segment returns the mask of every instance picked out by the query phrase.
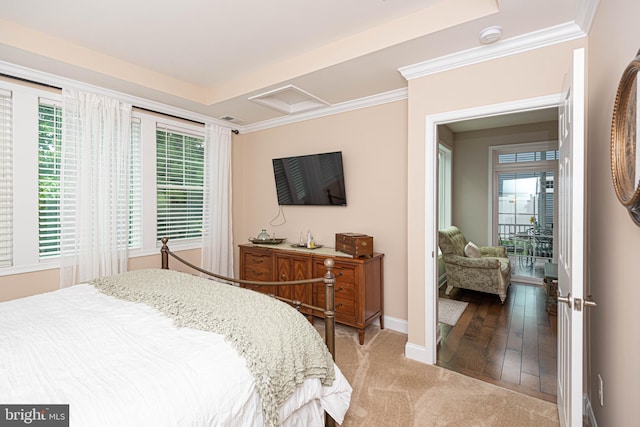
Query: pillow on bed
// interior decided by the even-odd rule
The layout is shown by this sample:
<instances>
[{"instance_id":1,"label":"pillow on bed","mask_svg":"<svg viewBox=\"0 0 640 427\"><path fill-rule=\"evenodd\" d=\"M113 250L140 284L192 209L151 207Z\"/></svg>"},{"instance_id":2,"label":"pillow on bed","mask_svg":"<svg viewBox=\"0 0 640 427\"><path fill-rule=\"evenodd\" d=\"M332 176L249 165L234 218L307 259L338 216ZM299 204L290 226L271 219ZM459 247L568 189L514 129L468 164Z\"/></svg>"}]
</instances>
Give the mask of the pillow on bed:
<instances>
[{"instance_id":1,"label":"pillow on bed","mask_svg":"<svg viewBox=\"0 0 640 427\"><path fill-rule=\"evenodd\" d=\"M480 258L481 255L479 247L472 242L468 242L464 249L464 252L467 257L478 258Z\"/></svg>"}]
</instances>

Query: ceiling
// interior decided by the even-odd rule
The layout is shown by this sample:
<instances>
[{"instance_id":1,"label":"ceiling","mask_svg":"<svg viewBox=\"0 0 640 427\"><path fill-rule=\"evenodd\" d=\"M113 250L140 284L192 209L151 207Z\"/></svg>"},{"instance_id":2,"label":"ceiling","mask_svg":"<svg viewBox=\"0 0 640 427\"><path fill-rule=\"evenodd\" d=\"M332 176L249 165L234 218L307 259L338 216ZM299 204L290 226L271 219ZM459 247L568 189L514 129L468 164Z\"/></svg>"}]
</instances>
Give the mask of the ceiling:
<instances>
[{"instance_id":1,"label":"ceiling","mask_svg":"<svg viewBox=\"0 0 640 427\"><path fill-rule=\"evenodd\" d=\"M268 1L230 0L159 0L149 1L111 0L107 2L80 0L3 0L0 12L0 61L105 88L218 119L225 119L240 128L298 115L309 110L331 108L361 99L404 89L408 85L399 68L444 58L456 52L481 51L537 31L580 21L586 5L595 0L272 0ZM478 34L483 28L500 25L503 31L501 40L492 45L481 45ZM258 98L267 92L266 101Z\"/></svg>"}]
</instances>

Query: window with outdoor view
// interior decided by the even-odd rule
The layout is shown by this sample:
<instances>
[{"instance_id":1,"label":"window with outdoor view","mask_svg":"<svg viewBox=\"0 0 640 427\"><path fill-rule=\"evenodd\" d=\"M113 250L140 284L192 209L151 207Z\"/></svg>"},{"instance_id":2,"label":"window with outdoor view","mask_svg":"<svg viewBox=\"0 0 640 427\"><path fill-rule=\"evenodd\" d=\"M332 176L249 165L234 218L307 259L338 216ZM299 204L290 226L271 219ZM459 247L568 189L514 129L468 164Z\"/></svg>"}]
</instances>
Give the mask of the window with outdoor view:
<instances>
[{"instance_id":1,"label":"window with outdoor view","mask_svg":"<svg viewBox=\"0 0 640 427\"><path fill-rule=\"evenodd\" d=\"M63 153L64 111L62 94L52 88L42 88L19 81L0 80L0 276L57 268L60 262L62 233L61 226L61 183L63 171ZM204 184L204 125L135 108L131 114L131 142L129 182L129 258L158 253L158 238L165 236L172 238L174 250L198 248L201 244Z\"/></svg>"},{"instance_id":2,"label":"window with outdoor view","mask_svg":"<svg viewBox=\"0 0 640 427\"><path fill-rule=\"evenodd\" d=\"M39 252L40 258L60 255L60 178L61 156L62 124L62 107L40 100L38 115L38 194Z\"/></svg>"},{"instance_id":3,"label":"window with outdoor view","mask_svg":"<svg viewBox=\"0 0 640 427\"><path fill-rule=\"evenodd\" d=\"M62 108L52 102L40 100L38 112L38 181L39 255L41 259L60 255L60 238L61 234L60 209L60 187L62 128ZM134 120L131 127L130 180L130 201L129 248L141 248L142 214L142 176L140 120Z\"/></svg>"},{"instance_id":4,"label":"window with outdoor view","mask_svg":"<svg viewBox=\"0 0 640 427\"><path fill-rule=\"evenodd\" d=\"M506 247L509 255L514 261L520 273L540 267L546 262L554 260L553 229L556 215L554 187L558 155L558 151L554 149L545 149L549 144L532 144L531 147L515 148L510 153L509 148L497 149L494 163L496 207L495 224L499 244Z\"/></svg>"},{"instance_id":5,"label":"window with outdoor view","mask_svg":"<svg viewBox=\"0 0 640 427\"><path fill-rule=\"evenodd\" d=\"M204 182L204 140L203 136L164 127L158 126L156 130L157 196L157 239L164 237L172 239L183 239L196 238L202 236L202 218Z\"/></svg>"}]
</instances>

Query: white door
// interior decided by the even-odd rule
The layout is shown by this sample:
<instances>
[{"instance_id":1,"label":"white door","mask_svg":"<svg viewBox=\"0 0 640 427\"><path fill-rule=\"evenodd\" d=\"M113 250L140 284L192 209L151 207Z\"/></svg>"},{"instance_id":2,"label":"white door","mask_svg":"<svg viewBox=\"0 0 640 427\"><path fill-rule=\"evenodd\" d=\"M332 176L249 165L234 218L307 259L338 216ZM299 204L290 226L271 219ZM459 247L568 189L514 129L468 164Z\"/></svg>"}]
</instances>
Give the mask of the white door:
<instances>
[{"instance_id":1,"label":"white door","mask_svg":"<svg viewBox=\"0 0 640 427\"><path fill-rule=\"evenodd\" d=\"M584 49L576 49L573 55L572 66L567 75L559 112L559 133L558 198L558 287L560 295L558 305L558 408L561 426L566 427L577 427L582 425L583 325L584 238L584 186L585 180L584 171L585 161L584 152L585 58Z\"/></svg>"}]
</instances>

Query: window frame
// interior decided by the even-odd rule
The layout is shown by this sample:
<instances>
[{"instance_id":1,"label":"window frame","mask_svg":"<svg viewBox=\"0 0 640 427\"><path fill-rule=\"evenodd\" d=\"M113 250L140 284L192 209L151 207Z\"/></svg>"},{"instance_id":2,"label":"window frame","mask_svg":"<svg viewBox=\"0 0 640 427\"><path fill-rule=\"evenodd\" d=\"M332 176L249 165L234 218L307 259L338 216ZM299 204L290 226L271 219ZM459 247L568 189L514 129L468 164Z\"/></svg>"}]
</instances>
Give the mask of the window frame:
<instances>
[{"instance_id":1,"label":"window frame","mask_svg":"<svg viewBox=\"0 0 640 427\"><path fill-rule=\"evenodd\" d=\"M154 141L156 149L155 151L156 159L156 187L155 191L156 197L156 235L158 243L162 238L167 236L159 234L159 211L158 201L160 185L158 182L159 178L159 172L157 168L158 156L157 146L158 142L157 137L159 131L164 131L168 134L173 133L184 137L197 138L202 140L202 173L203 179L201 187L196 185L189 185L182 182L181 187L187 191L201 189L202 193L202 210L204 207L204 193L205 189L204 180L204 172L206 160L205 157L205 142L204 127L199 129L194 126L186 126L183 124L169 123L165 120L155 122L156 131ZM195 242L201 242L202 234L202 223L200 223L200 235L183 238L173 238L172 242L179 242L188 244ZM166 184L161 186L170 191L170 185ZM184 163L181 171L185 171Z\"/></svg>"},{"instance_id":2,"label":"window frame","mask_svg":"<svg viewBox=\"0 0 640 427\"><path fill-rule=\"evenodd\" d=\"M539 142L499 145L489 147L489 157L490 165L489 169L490 189L491 187L490 195L491 199L489 204L491 211L489 217L490 240L493 245L498 245L498 231L497 227L498 221L498 177L500 173L530 172L546 172L552 169L556 180L558 172L557 170L558 160L536 160L528 162L520 162L498 163L498 157L502 154L542 151L558 151L558 141L543 141ZM557 223L557 193L554 189L554 222Z\"/></svg>"}]
</instances>

